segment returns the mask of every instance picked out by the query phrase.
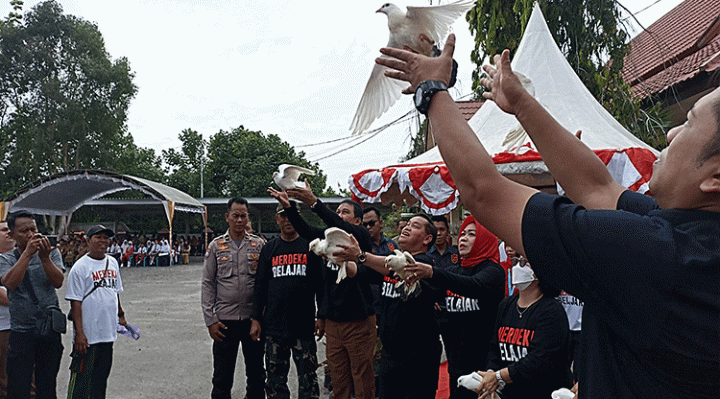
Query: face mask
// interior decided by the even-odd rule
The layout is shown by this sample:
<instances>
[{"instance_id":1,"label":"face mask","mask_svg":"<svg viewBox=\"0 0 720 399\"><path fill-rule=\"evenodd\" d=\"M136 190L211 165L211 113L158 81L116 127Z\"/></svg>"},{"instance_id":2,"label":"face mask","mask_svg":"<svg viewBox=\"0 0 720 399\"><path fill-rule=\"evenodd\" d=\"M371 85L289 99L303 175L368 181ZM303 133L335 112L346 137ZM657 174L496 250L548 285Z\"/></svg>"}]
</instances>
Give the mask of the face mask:
<instances>
[{"instance_id":1,"label":"face mask","mask_svg":"<svg viewBox=\"0 0 720 399\"><path fill-rule=\"evenodd\" d=\"M534 273L530 267L526 266L515 265L512 269L512 283L521 291L527 288L535 279Z\"/></svg>"}]
</instances>

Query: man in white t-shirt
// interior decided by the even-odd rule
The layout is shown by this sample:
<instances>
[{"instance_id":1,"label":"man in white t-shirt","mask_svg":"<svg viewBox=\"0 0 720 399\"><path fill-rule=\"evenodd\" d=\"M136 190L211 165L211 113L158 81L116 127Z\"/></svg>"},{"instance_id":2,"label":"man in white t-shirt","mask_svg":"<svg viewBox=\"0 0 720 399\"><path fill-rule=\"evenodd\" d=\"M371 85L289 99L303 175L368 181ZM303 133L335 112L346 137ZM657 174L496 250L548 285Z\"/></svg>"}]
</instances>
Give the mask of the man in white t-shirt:
<instances>
[{"instance_id":1,"label":"man in white t-shirt","mask_svg":"<svg viewBox=\"0 0 720 399\"><path fill-rule=\"evenodd\" d=\"M68 277L68 286L65 299L70 301L74 328L74 340L68 398L105 398L108 378L112 364L113 344L117 337L117 323L127 325L119 299L119 294L123 289L117 261L113 256L108 256L105 252L110 243L109 238L113 236L113 231L101 225L94 225L86 233L89 252L75 263Z\"/></svg>"}]
</instances>

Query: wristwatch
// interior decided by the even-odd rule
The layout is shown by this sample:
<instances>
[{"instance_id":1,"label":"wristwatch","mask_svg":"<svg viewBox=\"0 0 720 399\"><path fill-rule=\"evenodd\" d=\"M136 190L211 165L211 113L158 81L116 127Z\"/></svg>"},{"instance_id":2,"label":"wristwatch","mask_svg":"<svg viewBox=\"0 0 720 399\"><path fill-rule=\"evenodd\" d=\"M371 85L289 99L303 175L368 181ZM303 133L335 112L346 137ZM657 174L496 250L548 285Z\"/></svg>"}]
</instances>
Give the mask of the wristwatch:
<instances>
[{"instance_id":1,"label":"wristwatch","mask_svg":"<svg viewBox=\"0 0 720 399\"><path fill-rule=\"evenodd\" d=\"M501 373L499 370L495 372L496 379L497 377L498 386L497 390L501 390L505 387L506 383L503 379L501 375Z\"/></svg>"},{"instance_id":2,"label":"wristwatch","mask_svg":"<svg viewBox=\"0 0 720 399\"><path fill-rule=\"evenodd\" d=\"M365 251L361 251L361 253L358 257L358 261L359 263L363 263L365 262L367 258L366 257L366 253Z\"/></svg>"},{"instance_id":3,"label":"wristwatch","mask_svg":"<svg viewBox=\"0 0 720 399\"><path fill-rule=\"evenodd\" d=\"M443 91L447 91L447 85L443 82L439 81L427 80L418 85L415 92L414 101L416 108L421 114L427 115L430 105L432 97L438 92Z\"/></svg>"}]
</instances>

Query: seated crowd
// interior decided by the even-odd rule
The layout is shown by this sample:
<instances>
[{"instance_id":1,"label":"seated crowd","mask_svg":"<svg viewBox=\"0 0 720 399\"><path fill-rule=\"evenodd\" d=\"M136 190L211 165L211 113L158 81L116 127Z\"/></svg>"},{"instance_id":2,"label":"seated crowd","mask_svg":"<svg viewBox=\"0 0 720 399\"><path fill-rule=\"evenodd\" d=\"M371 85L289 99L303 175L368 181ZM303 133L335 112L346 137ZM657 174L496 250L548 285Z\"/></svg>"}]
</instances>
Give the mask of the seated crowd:
<instances>
[{"instance_id":1,"label":"seated crowd","mask_svg":"<svg viewBox=\"0 0 720 399\"><path fill-rule=\"evenodd\" d=\"M190 256L202 256L204 252L202 241L196 236L185 237L181 236L173 237L172 246L167 239L167 234L150 238L142 233L140 234L125 234L120 238L112 237L106 252L117 260L120 267L149 266L167 266L171 264L188 264ZM75 232L69 235L61 237L58 241L58 247L60 251L66 268L70 268L79 259L88 252L88 246L83 232Z\"/></svg>"}]
</instances>

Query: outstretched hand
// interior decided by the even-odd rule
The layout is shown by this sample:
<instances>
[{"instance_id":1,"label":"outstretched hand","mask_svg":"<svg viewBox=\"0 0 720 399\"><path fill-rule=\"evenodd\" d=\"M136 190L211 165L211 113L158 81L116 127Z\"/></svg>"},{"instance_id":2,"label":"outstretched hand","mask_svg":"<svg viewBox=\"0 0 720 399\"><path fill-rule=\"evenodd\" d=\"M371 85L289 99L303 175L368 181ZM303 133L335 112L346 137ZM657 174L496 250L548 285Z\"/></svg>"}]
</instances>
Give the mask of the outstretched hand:
<instances>
[{"instance_id":1,"label":"outstretched hand","mask_svg":"<svg viewBox=\"0 0 720 399\"><path fill-rule=\"evenodd\" d=\"M278 191L271 187L268 187L267 191L269 195L277 200L283 208L290 208L291 206L288 195L287 194L285 190L279 191Z\"/></svg>"},{"instance_id":2,"label":"outstretched hand","mask_svg":"<svg viewBox=\"0 0 720 399\"><path fill-rule=\"evenodd\" d=\"M519 79L512 71L510 60L509 50L505 49L501 55L494 55L495 67L488 65L483 66L484 71L488 74L489 77L481 79L480 83L488 89L483 93L483 97L494 101L500 109L510 114L517 115L518 110L523 109L523 102L532 97L523 87Z\"/></svg>"},{"instance_id":3,"label":"outstretched hand","mask_svg":"<svg viewBox=\"0 0 720 399\"><path fill-rule=\"evenodd\" d=\"M306 178L305 182L305 188L299 188L297 187L287 190L287 195L292 198L300 201L310 206L311 206L317 201L317 197L313 193L310 187L309 183Z\"/></svg>"},{"instance_id":4,"label":"outstretched hand","mask_svg":"<svg viewBox=\"0 0 720 399\"><path fill-rule=\"evenodd\" d=\"M379 51L387 57L380 57L376 59L376 63L390 68L385 74L386 76L411 83L409 87L402 92L405 94L412 94L420 83L427 80L443 81L448 86L450 81L452 72L452 59L455 46L455 34L450 34L446 42L441 55L438 57L429 57L405 50L393 48L383 48Z\"/></svg>"}]
</instances>

